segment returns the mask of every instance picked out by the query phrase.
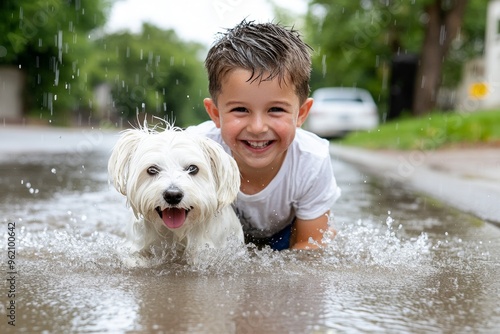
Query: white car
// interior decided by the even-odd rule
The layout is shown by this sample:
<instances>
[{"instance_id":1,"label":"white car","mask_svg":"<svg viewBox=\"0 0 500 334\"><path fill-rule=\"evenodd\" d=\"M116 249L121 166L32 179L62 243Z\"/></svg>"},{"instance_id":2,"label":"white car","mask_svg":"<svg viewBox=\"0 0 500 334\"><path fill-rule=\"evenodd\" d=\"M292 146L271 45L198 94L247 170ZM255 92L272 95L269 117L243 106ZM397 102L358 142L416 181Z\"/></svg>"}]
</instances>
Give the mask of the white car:
<instances>
[{"instance_id":1,"label":"white car","mask_svg":"<svg viewBox=\"0 0 500 334\"><path fill-rule=\"evenodd\" d=\"M358 131L369 130L377 127L379 123L379 117L377 107L370 93L366 90L361 88L343 87L329 87L317 89L312 95L314 102L306 122L304 128L322 137L330 138L335 137L340 137L351 131Z\"/></svg>"}]
</instances>

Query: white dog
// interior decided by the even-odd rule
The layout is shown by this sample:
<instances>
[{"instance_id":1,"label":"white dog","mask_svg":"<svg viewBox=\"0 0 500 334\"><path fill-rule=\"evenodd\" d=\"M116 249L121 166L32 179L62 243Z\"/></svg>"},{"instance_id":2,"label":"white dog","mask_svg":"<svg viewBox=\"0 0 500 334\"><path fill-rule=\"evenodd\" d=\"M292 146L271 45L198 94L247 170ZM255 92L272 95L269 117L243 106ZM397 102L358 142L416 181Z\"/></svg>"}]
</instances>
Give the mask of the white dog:
<instances>
[{"instance_id":1,"label":"white dog","mask_svg":"<svg viewBox=\"0 0 500 334\"><path fill-rule=\"evenodd\" d=\"M123 131L111 154L108 164L109 175L116 189L127 197L127 203L133 210L135 217L129 230L128 237L133 246L133 250L143 254L150 252L152 247L163 246L182 254L190 263L196 263L206 248L224 248L230 240L243 244L243 234L241 225L231 205L237 195L240 185L239 171L233 158L225 152L219 144L208 138L193 135L167 124L167 130L159 132L146 126L142 128Z\"/></svg>"}]
</instances>

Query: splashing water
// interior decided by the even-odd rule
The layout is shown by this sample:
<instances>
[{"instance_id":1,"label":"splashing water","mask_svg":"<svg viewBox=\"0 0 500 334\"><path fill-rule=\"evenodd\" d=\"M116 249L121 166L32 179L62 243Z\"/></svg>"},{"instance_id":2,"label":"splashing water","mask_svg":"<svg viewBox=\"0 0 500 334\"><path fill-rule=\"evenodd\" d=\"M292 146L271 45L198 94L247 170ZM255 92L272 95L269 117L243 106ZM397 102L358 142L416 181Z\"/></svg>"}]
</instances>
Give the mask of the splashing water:
<instances>
[{"instance_id":1,"label":"splashing water","mask_svg":"<svg viewBox=\"0 0 500 334\"><path fill-rule=\"evenodd\" d=\"M349 263L358 265L377 266L396 269L407 268L413 268L428 264L431 258L430 253L431 245L428 239L427 234L423 233L417 237L406 238L393 229L393 219L389 216L387 219L387 228L383 228L377 223L373 221L359 219L355 225L347 226L343 226L335 241L339 253L337 256L345 263Z\"/></svg>"},{"instance_id":2,"label":"splashing water","mask_svg":"<svg viewBox=\"0 0 500 334\"><path fill-rule=\"evenodd\" d=\"M184 259L173 251L173 245L168 245L152 250L153 256L148 258L132 255L124 242L123 236L102 232L83 233L73 225L68 225L62 230L50 230L46 228L40 233L31 233L23 226L19 236L22 253L26 260L36 260L40 266L40 261L51 267L63 266L57 270L95 270L101 272L105 269L110 270L122 270L126 272L136 267L145 270L149 269L158 275L176 275L189 273L238 275L248 273L271 273L279 268L286 272L292 263L310 266L310 271L319 266L327 267L331 270L353 267L374 267L398 270L421 267L430 264L432 246L424 232L418 237L406 238L393 229L393 219L389 216L387 220L387 227L382 227L377 222L359 219L356 225L341 225L337 235L333 240L331 234L325 233L324 243L326 247L322 250L300 251L287 250L280 252L274 251L269 248L259 249L253 245L240 245L231 239L226 249L206 249L203 254L203 259L195 265L187 263ZM77 220L69 210L70 222ZM82 216L78 220L84 222L89 218Z\"/></svg>"}]
</instances>

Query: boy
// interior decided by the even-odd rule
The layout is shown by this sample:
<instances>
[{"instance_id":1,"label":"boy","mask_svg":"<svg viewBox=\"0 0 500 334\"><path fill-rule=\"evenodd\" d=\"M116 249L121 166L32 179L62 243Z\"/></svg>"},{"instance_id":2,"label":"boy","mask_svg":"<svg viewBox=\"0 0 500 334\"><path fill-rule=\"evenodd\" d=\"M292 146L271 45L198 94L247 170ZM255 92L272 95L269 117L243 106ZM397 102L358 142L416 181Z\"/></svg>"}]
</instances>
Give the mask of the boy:
<instances>
[{"instance_id":1,"label":"boy","mask_svg":"<svg viewBox=\"0 0 500 334\"><path fill-rule=\"evenodd\" d=\"M327 141L301 129L313 102L309 95L309 82L311 66L309 47L301 39L296 31L271 23L259 24L245 21L224 33L209 50L205 63L208 74L210 98L204 99L204 105L211 120L188 129L209 137L220 143L237 162L241 176L241 187L235 206L245 234L246 241L261 246L268 245L273 249L314 249L322 246L323 233L327 231L330 208L340 195L332 170Z\"/></svg>"}]
</instances>

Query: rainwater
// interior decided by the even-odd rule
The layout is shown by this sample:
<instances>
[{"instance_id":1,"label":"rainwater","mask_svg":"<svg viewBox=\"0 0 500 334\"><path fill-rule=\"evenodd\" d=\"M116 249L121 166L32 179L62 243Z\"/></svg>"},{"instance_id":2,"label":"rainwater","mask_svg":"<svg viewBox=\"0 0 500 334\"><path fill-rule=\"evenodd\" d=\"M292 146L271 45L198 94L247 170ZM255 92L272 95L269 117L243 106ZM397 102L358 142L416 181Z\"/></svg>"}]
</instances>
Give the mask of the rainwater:
<instances>
[{"instance_id":1,"label":"rainwater","mask_svg":"<svg viewBox=\"0 0 500 334\"><path fill-rule=\"evenodd\" d=\"M160 254L147 268L130 268L123 263L127 255L123 248L124 232L129 217L124 198L108 184L106 163L117 134L98 130L68 130L12 128L0 128L0 211L2 243L0 298L0 332L55 333L111 332L116 333L236 333L433 332L463 333L467 332L496 333L500 328L500 231L493 226L401 187L363 173L351 166L334 159L336 177L343 191L342 197L333 208L338 235L326 250L313 252L259 250L249 247L213 254L209 261L198 267L192 267ZM14 263L9 261L12 247L15 251Z\"/></svg>"}]
</instances>

